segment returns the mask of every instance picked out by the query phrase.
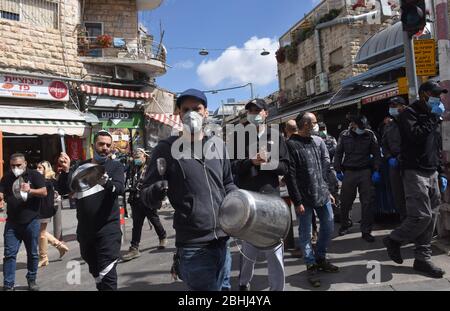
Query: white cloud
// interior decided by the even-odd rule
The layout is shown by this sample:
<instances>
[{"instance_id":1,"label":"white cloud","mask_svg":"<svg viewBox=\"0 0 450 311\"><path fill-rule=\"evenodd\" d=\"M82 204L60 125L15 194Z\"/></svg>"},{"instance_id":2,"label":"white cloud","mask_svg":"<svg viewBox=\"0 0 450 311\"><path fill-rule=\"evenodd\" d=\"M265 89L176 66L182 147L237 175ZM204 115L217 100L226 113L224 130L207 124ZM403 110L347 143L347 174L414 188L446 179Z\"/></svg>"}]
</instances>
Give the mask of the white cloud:
<instances>
[{"instance_id":1,"label":"white cloud","mask_svg":"<svg viewBox=\"0 0 450 311\"><path fill-rule=\"evenodd\" d=\"M184 60L179 62L174 65L174 68L181 69L189 69L193 68L195 64L190 60Z\"/></svg>"},{"instance_id":2,"label":"white cloud","mask_svg":"<svg viewBox=\"0 0 450 311\"><path fill-rule=\"evenodd\" d=\"M278 42L274 39L253 37L245 43L243 48L239 48L234 46L230 47L225 51L215 60L204 61L197 67L197 73L203 83L208 87L214 87L223 82L227 83L231 85L238 84L251 83L262 86L270 84L277 79L277 62L274 54L278 47ZM260 56L260 54L264 48L272 53L267 56Z\"/></svg>"}]
</instances>

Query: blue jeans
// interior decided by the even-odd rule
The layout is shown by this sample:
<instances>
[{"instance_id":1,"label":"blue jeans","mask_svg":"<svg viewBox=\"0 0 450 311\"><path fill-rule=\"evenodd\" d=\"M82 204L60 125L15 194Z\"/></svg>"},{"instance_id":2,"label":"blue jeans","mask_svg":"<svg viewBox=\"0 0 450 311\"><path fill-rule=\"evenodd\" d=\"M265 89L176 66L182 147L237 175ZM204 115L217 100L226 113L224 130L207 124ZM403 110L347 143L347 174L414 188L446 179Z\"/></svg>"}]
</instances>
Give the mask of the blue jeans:
<instances>
[{"instance_id":1,"label":"blue jeans","mask_svg":"<svg viewBox=\"0 0 450 311\"><path fill-rule=\"evenodd\" d=\"M224 280L222 285L222 289L231 290L231 281L230 283L231 276L232 260L231 256L230 247L229 243L227 243L226 257L225 262L225 271Z\"/></svg>"},{"instance_id":2,"label":"blue jeans","mask_svg":"<svg viewBox=\"0 0 450 311\"><path fill-rule=\"evenodd\" d=\"M221 291L226 272L226 262L227 246L226 242L220 242L220 244L206 247L198 247L178 248L180 259L180 263L179 268L182 280L187 284L190 291Z\"/></svg>"},{"instance_id":3,"label":"blue jeans","mask_svg":"<svg viewBox=\"0 0 450 311\"><path fill-rule=\"evenodd\" d=\"M326 205L312 208L312 207L305 206L305 213L302 215L297 215L299 219L299 235L300 245L304 255L304 260L307 265L316 264L316 259L325 259L326 257L327 249L331 240L334 229L334 219L332 205L330 201ZM320 222L320 227L316 253L315 255L311 245L312 225L312 217L313 209L315 210Z\"/></svg>"},{"instance_id":4,"label":"blue jeans","mask_svg":"<svg viewBox=\"0 0 450 311\"><path fill-rule=\"evenodd\" d=\"M28 272L26 276L28 281L35 281L37 275L39 258L38 253L38 241L40 225L38 219L35 219L27 224L17 224L10 221L6 222L4 233L4 258L3 263L4 287L12 288L15 284L16 262L16 258L22 242L24 242L27 253L27 266Z\"/></svg>"}]
</instances>

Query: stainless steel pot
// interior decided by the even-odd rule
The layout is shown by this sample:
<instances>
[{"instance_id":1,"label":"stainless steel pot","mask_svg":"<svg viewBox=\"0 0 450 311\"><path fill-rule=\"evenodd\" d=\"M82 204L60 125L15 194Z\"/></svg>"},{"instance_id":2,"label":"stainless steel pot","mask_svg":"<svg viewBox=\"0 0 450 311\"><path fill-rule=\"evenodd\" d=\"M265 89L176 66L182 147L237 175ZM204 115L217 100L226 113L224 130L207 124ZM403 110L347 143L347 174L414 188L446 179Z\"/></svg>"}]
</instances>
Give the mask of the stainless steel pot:
<instances>
[{"instance_id":1,"label":"stainless steel pot","mask_svg":"<svg viewBox=\"0 0 450 311\"><path fill-rule=\"evenodd\" d=\"M274 247L280 243L288 234L291 224L290 210L286 203L279 196L264 194L243 190L237 190L227 195L222 204L219 211L219 223L223 231L233 237L246 241L256 247L262 249L269 249Z\"/></svg>"},{"instance_id":2,"label":"stainless steel pot","mask_svg":"<svg viewBox=\"0 0 450 311\"><path fill-rule=\"evenodd\" d=\"M71 190L75 192L83 192L88 190L97 185L99 181L105 173L105 168L100 165L91 163L87 163L80 166L76 169L72 176L70 183Z\"/></svg>"}]
</instances>

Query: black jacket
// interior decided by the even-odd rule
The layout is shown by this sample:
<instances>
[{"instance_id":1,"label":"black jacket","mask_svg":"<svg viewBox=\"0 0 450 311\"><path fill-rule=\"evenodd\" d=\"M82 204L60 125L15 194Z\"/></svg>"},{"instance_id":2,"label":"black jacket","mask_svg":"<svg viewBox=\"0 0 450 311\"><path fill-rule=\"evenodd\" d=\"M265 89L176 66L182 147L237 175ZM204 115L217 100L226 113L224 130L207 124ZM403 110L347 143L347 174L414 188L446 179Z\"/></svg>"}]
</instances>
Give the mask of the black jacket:
<instances>
[{"instance_id":1,"label":"black jacket","mask_svg":"<svg viewBox=\"0 0 450 311\"><path fill-rule=\"evenodd\" d=\"M279 154L278 164L276 168L272 170L262 170L260 166L254 166L250 158L250 154L253 145L256 152L259 145L263 146L267 146L267 152L271 152L275 142L272 138L272 132L268 126L266 136L262 134L261 138L258 137L256 142L251 142L249 138L251 136L247 130L245 133L245 139L241 141L238 140L238 132L233 133L234 139L234 147L231 164L233 173L235 176L236 184L239 188L251 191L260 192L275 192L279 193L279 176L283 176L287 174L289 169L289 153L285 141L285 139L278 134L278 146L277 146ZM239 156L239 149L244 150L243 156Z\"/></svg>"},{"instance_id":2,"label":"black jacket","mask_svg":"<svg viewBox=\"0 0 450 311\"><path fill-rule=\"evenodd\" d=\"M290 155L289 173L286 177L286 182L290 197L295 205L298 206L302 204L309 207L317 207L325 205L330 200L329 195L328 177L330 173L330 157L326 146L321 137L313 136L308 138L297 135L293 135L287 142Z\"/></svg>"},{"instance_id":3,"label":"black jacket","mask_svg":"<svg viewBox=\"0 0 450 311\"><path fill-rule=\"evenodd\" d=\"M47 195L46 197L41 199L40 212L39 217L42 219L50 218L54 216L56 214L55 201L55 188L56 180L52 179L47 179L46 178L45 183L47 190Z\"/></svg>"},{"instance_id":4,"label":"black jacket","mask_svg":"<svg viewBox=\"0 0 450 311\"><path fill-rule=\"evenodd\" d=\"M399 158L401 151L401 136L398 122L395 118L394 120L385 125L382 138L382 147L383 153L385 158L389 159L390 158Z\"/></svg>"},{"instance_id":5,"label":"black jacket","mask_svg":"<svg viewBox=\"0 0 450 311\"><path fill-rule=\"evenodd\" d=\"M104 186L99 188L99 191L88 196L76 198L77 215L78 223L77 231L78 235L88 237L97 232L107 233L111 230L116 233L117 229L120 234L120 212L118 202L118 196L123 194L124 190L124 172L123 165L119 162L108 159L103 165L110 179ZM69 173L62 172L58 179L58 188L62 195L70 193L70 183L73 173L78 166L74 166ZM79 163L81 165L91 163L92 159ZM106 225L112 225L109 227Z\"/></svg>"},{"instance_id":6,"label":"black jacket","mask_svg":"<svg viewBox=\"0 0 450 311\"><path fill-rule=\"evenodd\" d=\"M334 169L338 172L349 170L374 169L376 171L380 170L381 158L380 148L375 134L370 130L366 129L364 134L358 135L351 130L345 130L340 135L334 159Z\"/></svg>"},{"instance_id":7,"label":"black jacket","mask_svg":"<svg viewBox=\"0 0 450 311\"><path fill-rule=\"evenodd\" d=\"M399 119L399 126L402 139L401 165L402 169L412 169L433 172L437 171L443 173L441 158L442 148L442 138L440 132L440 118L432 114L428 108L419 101L416 101L400 114Z\"/></svg>"},{"instance_id":8,"label":"black jacket","mask_svg":"<svg viewBox=\"0 0 450 311\"><path fill-rule=\"evenodd\" d=\"M174 219L174 226L176 233L176 247L208 245L221 238L228 237L220 228L218 218L218 211L226 195L237 188L233 182L230 163L226 155L226 149L223 141L215 137L210 139L204 138L203 145L210 144L217 139L221 141L215 151L216 159L202 157L193 159L185 158L177 159L172 156L172 146L178 144L178 137L173 136L159 142L152 154L144 180L141 196L152 204L156 201L152 197L152 187L154 183L165 178L168 182L168 199L175 210ZM160 176L157 169L157 158L165 158L167 165L167 170L164 177Z\"/></svg>"}]
</instances>

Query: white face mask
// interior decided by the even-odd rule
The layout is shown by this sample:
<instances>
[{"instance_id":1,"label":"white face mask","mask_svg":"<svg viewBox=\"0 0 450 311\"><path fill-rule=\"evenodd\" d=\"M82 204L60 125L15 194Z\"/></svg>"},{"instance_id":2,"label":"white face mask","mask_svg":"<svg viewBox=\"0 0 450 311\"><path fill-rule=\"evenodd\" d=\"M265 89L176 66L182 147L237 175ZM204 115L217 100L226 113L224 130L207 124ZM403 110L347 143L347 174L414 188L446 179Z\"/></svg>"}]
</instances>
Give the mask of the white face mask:
<instances>
[{"instance_id":1,"label":"white face mask","mask_svg":"<svg viewBox=\"0 0 450 311\"><path fill-rule=\"evenodd\" d=\"M258 126L264 123L265 119L264 117L259 114L248 114L247 117L248 122L255 125L256 126Z\"/></svg>"},{"instance_id":2,"label":"white face mask","mask_svg":"<svg viewBox=\"0 0 450 311\"><path fill-rule=\"evenodd\" d=\"M17 177L18 177L24 173L24 169L22 168L14 167L16 168L12 169L12 171L16 178Z\"/></svg>"},{"instance_id":3,"label":"white face mask","mask_svg":"<svg viewBox=\"0 0 450 311\"><path fill-rule=\"evenodd\" d=\"M319 133L320 128L318 124L315 124L313 128L313 133Z\"/></svg>"},{"instance_id":4,"label":"white face mask","mask_svg":"<svg viewBox=\"0 0 450 311\"><path fill-rule=\"evenodd\" d=\"M188 111L183 117L182 121L186 130L190 132L190 134L198 133L203 129L204 117L200 114L194 111Z\"/></svg>"}]
</instances>

